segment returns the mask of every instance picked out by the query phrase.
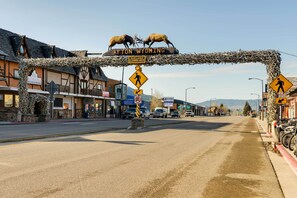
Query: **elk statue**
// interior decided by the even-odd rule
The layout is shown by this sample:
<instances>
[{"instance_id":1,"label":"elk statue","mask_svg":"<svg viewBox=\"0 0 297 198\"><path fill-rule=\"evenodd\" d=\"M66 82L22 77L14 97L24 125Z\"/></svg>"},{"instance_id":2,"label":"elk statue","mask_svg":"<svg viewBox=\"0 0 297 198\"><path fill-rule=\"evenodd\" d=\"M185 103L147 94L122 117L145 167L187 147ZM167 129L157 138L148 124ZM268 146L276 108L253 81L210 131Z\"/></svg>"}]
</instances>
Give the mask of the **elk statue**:
<instances>
[{"instance_id":1,"label":"elk statue","mask_svg":"<svg viewBox=\"0 0 297 198\"><path fill-rule=\"evenodd\" d=\"M138 41L142 41L144 48L146 44L147 46L148 44L149 48L150 48L153 43L156 42L162 42L162 41L166 43L168 46L168 48L170 43L174 48L175 48L173 44L169 41L167 36L164 34L153 33L151 34L144 40L143 40L140 38L136 37L137 42Z\"/></svg>"},{"instance_id":2,"label":"elk statue","mask_svg":"<svg viewBox=\"0 0 297 198\"><path fill-rule=\"evenodd\" d=\"M128 44L127 44L128 42L131 47L132 43L134 47L135 45L135 41L131 36L124 34L125 35L115 36L111 37L110 40L108 48L108 50L112 49L113 46L117 44L124 44L125 48L129 48Z\"/></svg>"}]
</instances>

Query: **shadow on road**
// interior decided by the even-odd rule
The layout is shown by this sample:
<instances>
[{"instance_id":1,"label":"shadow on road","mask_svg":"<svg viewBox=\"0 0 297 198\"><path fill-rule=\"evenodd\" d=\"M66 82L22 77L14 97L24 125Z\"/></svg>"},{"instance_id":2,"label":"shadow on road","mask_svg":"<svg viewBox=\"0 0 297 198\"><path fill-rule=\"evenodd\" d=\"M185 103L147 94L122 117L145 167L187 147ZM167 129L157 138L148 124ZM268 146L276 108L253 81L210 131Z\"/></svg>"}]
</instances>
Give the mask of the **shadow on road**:
<instances>
[{"instance_id":1,"label":"shadow on road","mask_svg":"<svg viewBox=\"0 0 297 198\"><path fill-rule=\"evenodd\" d=\"M105 140L95 140L82 137L64 137L62 138L50 140L46 140L45 142L102 142L118 144L135 145L141 145L153 143L157 143L156 142L146 141L123 141Z\"/></svg>"},{"instance_id":2,"label":"shadow on road","mask_svg":"<svg viewBox=\"0 0 297 198\"><path fill-rule=\"evenodd\" d=\"M144 128L139 130L127 130L123 133L142 133L149 132L162 129L166 129L183 130L196 130L200 132L202 131L209 130L216 132L228 132L226 131L221 130L217 130L221 128L228 125L231 125L231 123L225 122L213 122L195 121L181 121L183 122L169 123L171 122L167 123L157 124L148 125ZM124 132L119 132L122 133Z\"/></svg>"}]
</instances>

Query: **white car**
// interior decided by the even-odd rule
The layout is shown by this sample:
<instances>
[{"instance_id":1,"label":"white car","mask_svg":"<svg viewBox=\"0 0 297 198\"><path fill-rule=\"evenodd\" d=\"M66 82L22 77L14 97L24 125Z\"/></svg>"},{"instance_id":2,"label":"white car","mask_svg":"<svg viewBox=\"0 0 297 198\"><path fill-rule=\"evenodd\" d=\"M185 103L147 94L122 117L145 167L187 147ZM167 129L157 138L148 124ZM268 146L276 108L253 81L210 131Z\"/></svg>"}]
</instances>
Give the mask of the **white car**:
<instances>
[{"instance_id":1,"label":"white car","mask_svg":"<svg viewBox=\"0 0 297 198\"><path fill-rule=\"evenodd\" d=\"M190 110L187 110L185 114L185 117L191 116L189 117L194 117L194 112Z\"/></svg>"},{"instance_id":2,"label":"white car","mask_svg":"<svg viewBox=\"0 0 297 198\"><path fill-rule=\"evenodd\" d=\"M150 113L149 109L140 108L142 109L140 109L141 113L141 117L145 119L149 119L150 117Z\"/></svg>"}]
</instances>

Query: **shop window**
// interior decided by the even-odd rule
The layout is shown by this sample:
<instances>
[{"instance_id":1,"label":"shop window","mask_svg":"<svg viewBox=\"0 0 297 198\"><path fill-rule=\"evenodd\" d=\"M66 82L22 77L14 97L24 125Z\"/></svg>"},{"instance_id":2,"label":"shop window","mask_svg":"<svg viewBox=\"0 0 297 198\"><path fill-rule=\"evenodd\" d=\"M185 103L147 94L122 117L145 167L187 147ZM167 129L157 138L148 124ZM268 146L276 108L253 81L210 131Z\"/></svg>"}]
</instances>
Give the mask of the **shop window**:
<instances>
[{"instance_id":1,"label":"shop window","mask_svg":"<svg viewBox=\"0 0 297 198\"><path fill-rule=\"evenodd\" d=\"M63 109L64 109L68 110L69 108L69 103L64 103L63 105Z\"/></svg>"},{"instance_id":2,"label":"shop window","mask_svg":"<svg viewBox=\"0 0 297 198\"><path fill-rule=\"evenodd\" d=\"M5 94L4 99L4 107L13 107L13 95L11 94Z\"/></svg>"},{"instance_id":3,"label":"shop window","mask_svg":"<svg viewBox=\"0 0 297 198\"><path fill-rule=\"evenodd\" d=\"M4 100L3 101L4 97L3 99L4 95L2 94L0 94L0 107L3 107L3 102Z\"/></svg>"},{"instance_id":4,"label":"shop window","mask_svg":"<svg viewBox=\"0 0 297 198\"><path fill-rule=\"evenodd\" d=\"M15 107L18 108L19 106L19 95L15 95Z\"/></svg>"},{"instance_id":5,"label":"shop window","mask_svg":"<svg viewBox=\"0 0 297 198\"><path fill-rule=\"evenodd\" d=\"M54 103L54 107L59 107L63 108L63 99L61 98L55 98Z\"/></svg>"}]
</instances>

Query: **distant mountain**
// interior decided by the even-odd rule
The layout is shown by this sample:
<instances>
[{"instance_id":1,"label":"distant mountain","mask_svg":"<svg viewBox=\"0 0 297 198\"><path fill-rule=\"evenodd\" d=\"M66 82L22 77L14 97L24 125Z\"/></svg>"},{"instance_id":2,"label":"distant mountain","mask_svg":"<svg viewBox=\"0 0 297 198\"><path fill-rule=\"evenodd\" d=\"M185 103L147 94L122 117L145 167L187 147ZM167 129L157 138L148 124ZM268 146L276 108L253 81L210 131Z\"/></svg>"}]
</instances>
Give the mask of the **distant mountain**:
<instances>
[{"instance_id":1,"label":"distant mountain","mask_svg":"<svg viewBox=\"0 0 297 198\"><path fill-rule=\"evenodd\" d=\"M216 105L220 106L222 104L228 108L229 109L243 109L246 101L247 101L252 108L252 109L256 109L258 104L257 99L250 100L234 99L216 99L214 100L210 100L199 103L195 103L198 105L203 106L210 106L210 102L211 102L211 105ZM259 102L260 104L260 101Z\"/></svg>"},{"instance_id":2,"label":"distant mountain","mask_svg":"<svg viewBox=\"0 0 297 198\"><path fill-rule=\"evenodd\" d=\"M250 100L234 99L215 99L215 100L200 102L202 103L195 103L198 105L202 106L209 107L211 101L211 105L218 105L222 104L227 107L227 108L232 110L235 109L243 109L244 106L246 101L247 101L252 108L253 109L257 109L257 99ZM146 101L151 101L151 97L152 96L143 94L144 95L141 95L143 100ZM130 95L134 95L134 89L128 86L127 90L127 94ZM260 104L260 101L259 102Z\"/></svg>"}]
</instances>

